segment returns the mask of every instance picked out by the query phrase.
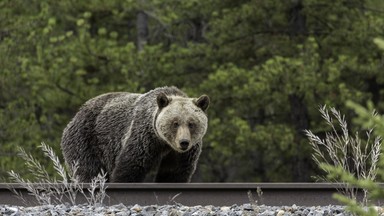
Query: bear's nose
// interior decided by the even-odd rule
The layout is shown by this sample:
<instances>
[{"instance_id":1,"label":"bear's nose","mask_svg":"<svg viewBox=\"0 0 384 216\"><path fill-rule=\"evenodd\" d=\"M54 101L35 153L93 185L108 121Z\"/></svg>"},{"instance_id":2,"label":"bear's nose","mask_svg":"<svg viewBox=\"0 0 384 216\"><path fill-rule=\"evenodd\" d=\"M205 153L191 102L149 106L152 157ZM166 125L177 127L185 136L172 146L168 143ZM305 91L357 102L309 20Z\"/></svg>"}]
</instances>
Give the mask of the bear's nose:
<instances>
[{"instance_id":1,"label":"bear's nose","mask_svg":"<svg viewBox=\"0 0 384 216\"><path fill-rule=\"evenodd\" d=\"M188 148L189 144L189 140L185 139L181 139L179 143L182 150L186 150Z\"/></svg>"}]
</instances>

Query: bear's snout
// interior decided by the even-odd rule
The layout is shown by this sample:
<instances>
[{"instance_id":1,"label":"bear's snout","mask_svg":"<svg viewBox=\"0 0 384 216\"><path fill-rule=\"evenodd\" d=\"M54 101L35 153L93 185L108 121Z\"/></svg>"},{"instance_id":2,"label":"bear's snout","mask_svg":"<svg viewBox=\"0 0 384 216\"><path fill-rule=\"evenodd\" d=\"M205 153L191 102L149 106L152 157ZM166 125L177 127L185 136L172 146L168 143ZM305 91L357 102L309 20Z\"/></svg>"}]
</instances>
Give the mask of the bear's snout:
<instances>
[{"instance_id":1,"label":"bear's snout","mask_svg":"<svg viewBox=\"0 0 384 216\"><path fill-rule=\"evenodd\" d=\"M189 140L185 139L181 139L179 143L180 144L180 148L183 150L187 150L189 146L189 142L190 144Z\"/></svg>"},{"instance_id":2,"label":"bear's snout","mask_svg":"<svg viewBox=\"0 0 384 216\"><path fill-rule=\"evenodd\" d=\"M184 125L182 125L178 127L175 141L177 146L181 151L185 151L189 149L191 140L191 135L188 126Z\"/></svg>"}]
</instances>

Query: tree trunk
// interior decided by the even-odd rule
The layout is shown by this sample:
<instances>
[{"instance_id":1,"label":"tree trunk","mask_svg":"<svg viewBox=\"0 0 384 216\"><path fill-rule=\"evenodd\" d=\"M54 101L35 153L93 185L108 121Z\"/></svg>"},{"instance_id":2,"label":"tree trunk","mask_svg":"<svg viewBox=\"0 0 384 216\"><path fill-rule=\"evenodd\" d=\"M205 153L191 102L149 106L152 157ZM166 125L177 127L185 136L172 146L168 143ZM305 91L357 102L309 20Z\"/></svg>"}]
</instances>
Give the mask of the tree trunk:
<instances>
[{"instance_id":1,"label":"tree trunk","mask_svg":"<svg viewBox=\"0 0 384 216\"><path fill-rule=\"evenodd\" d=\"M149 31L148 30L148 25L147 21L148 17L146 13L143 11L139 11L137 15L136 25L137 27L137 47L138 51L144 50L143 49L144 47L147 42L148 38Z\"/></svg>"},{"instance_id":2,"label":"tree trunk","mask_svg":"<svg viewBox=\"0 0 384 216\"><path fill-rule=\"evenodd\" d=\"M289 14L288 14L290 22L291 35L293 36L297 36L306 34L307 30L306 25L306 17L302 14L303 6L301 0L295 0L292 7L289 11Z\"/></svg>"},{"instance_id":3,"label":"tree trunk","mask_svg":"<svg viewBox=\"0 0 384 216\"><path fill-rule=\"evenodd\" d=\"M294 164L293 165L293 181L298 182L304 182L309 181L308 177L309 169L309 163L306 162L307 155L304 155L302 141L305 137L304 130L309 128L309 120L308 111L306 106L304 102L304 96L299 96L296 94L289 95L289 100L291 111L291 120L292 124L295 128L296 132L295 134L294 141L296 153L292 160Z\"/></svg>"}]
</instances>

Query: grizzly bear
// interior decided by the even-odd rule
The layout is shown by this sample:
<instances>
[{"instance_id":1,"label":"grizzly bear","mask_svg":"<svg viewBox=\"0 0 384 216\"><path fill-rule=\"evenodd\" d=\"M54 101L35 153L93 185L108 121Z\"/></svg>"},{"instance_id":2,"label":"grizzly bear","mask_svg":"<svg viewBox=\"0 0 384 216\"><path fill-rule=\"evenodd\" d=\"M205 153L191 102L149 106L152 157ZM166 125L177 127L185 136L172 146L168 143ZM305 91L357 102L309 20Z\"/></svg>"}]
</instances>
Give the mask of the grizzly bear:
<instances>
[{"instance_id":1,"label":"grizzly bear","mask_svg":"<svg viewBox=\"0 0 384 216\"><path fill-rule=\"evenodd\" d=\"M91 99L85 103L63 131L61 146L66 163L70 165L77 163L77 174L81 182L89 182L101 172L105 171L109 182L143 182L150 170L157 170L154 182L190 182L196 166L202 147L202 139L207 130L208 120L206 113L210 100L208 96L203 95L198 98L190 98L183 92L175 87L160 87L143 94L121 92L107 93Z\"/></svg>"}]
</instances>

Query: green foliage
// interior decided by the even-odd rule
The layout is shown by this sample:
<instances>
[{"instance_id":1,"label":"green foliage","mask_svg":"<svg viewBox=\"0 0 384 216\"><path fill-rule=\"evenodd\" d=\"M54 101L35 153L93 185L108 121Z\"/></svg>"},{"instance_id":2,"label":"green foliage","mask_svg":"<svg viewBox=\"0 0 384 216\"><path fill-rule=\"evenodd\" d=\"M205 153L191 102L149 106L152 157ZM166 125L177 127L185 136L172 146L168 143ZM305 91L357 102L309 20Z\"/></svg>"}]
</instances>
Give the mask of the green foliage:
<instances>
[{"instance_id":1,"label":"green foliage","mask_svg":"<svg viewBox=\"0 0 384 216\"><path fill-rule=\"evenodd\" d=\"M324 169L329 173L328 178L331 179L336 179L341 182L345 182L347 183L346 187L354 188L358 188L362 189L367 190L369 196L369 200L375 199L375 200L379 197L384 197L383 189L376 183L372 180L368 179L358 179L351 173L347 171L342 167L332 166L327 164L323 164L322 167ZM342 194L334 194L334 198L341 202L342 204L346 205L348 210L353 213L357 215L373 216L378 214L376 210L372 204L367 203L363 204L358 201L356 197L352 198L350 196ZM379 170L383 170L384 167L381 165L384 165L382 162L384 158L381 158L380 163Z\"/></svg>"},{"instance_id":2,"label":"green foliage","mask_svg":"<svg viewBox=\"0 0 384 216\"><path fill-rule=\"evenodd\" d=\"M360 204L355 200L353 199L349 199L348 197L338 194L334 194L334 196L333 197L338 200L342 203L346 205L347 205L347 210L355 214L355 215L364 216L377 216L378 214L374 207L362 208Z\"/></svg>"},{"instance_id":3,"label":"green foliage","mask_svg":"<svg viewBox=\"0 0 384 216\"><path fill-rule=\"evenodd\" d=\"M224 1L220 0L198 1L167 1L159 0L135 1L99 0L90 2L65 0L59 2L50 0L38 1L5 0L0 2L0 86L0 176L11 169L19 170L22 175L28 174L16 155L16 146L21 146L37 158L43 158L36 146L43 141L54 144L54 150L58 153L62 130L81 105L89 98L108 91L144 92L162 85L176 85L195 98L204 93L211 97L212 104L209 110L210 123L195 181L310 181L310 176L319 172L311 162L310 149L303 133L304 128L320 134L330 129L323 126L316 110L318 104L327 104L346 111L345 103L348 99L363 105L370 100L379 111L384 109L380 87L384 82L381 60L382 54L372 39L384 34L384 21L382 13L377 11L384 6L380 1L340 0L320 2L312 0L284 1L273 0L269 1ZM137 22L139 13L145 14L148 21L140 26ZM138 47L138 39L145 44L142 48ZM54 173L53 166L48 171Z\"/></svg>"}]
</instances>

